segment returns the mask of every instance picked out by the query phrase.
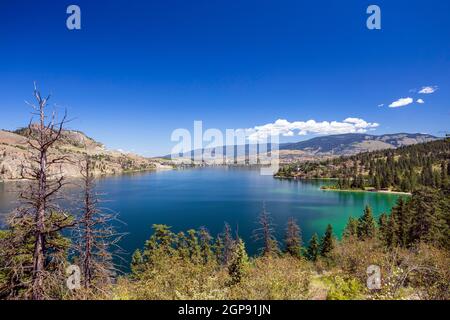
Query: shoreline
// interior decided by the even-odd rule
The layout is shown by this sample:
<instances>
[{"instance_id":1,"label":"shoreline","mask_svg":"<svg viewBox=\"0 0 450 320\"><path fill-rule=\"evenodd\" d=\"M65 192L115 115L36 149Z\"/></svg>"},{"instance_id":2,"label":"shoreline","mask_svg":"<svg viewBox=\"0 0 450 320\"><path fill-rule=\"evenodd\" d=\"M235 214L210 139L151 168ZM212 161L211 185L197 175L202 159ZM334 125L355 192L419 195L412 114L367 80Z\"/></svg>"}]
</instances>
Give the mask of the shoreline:
<instances>
[{"instance_id":1,"label":"shoreline","mask_svg":"<svg viewBox=\"0 0 450 320\"><path fill-rule=\"evenodd\" d=\"M167 171L174 170L174 167L170 168L167 166L168 167L163 167L159 168L142 170L128 170L117 173L95 174L94 173L94 178L99 179L111 177L123 176L131 174L146 173L163 171ZM33 181L35 180L29 179L0 179L0 184L5 183L12 183ZM75 175L77 176L69 175L67 176L63 176L68 180L76 180L81 178L81 175Z\"/></svg>"},{"instance_id":2,"label":"shoreline","mask_svg":"<svg viewBox=\"0 0 450 320\"><path fill-rule=\"evenodd\" d=\"M363 192L370 193L389 194L394 194L411 196L412 194L413 193L407 192L396 191L380 190L371 190L351 189L342 189L324 188L320 188L321 190L326 191L348 192Z\"/></svg>"},{"instance_id":3,"label":"shoreline","mask_svg":"<svg viewBox=\"0 0 450 320\"><path fill-rule=\"evenodd\" d=\"M321 181L319 180L331 181L335 181L339 179L337 178L304 178L290 177L286 177L278 176L274 175L273 177L277 179L294 180L302 181L300 180L309 181L314 180Z\"/></svg>"},{"instance_id":4,"label":"shoreline","mask_svg":"<svg viewBox=\"0 0 450 320\"><path fill-rule=\"evenodd\" d=\"M383 190L377 190L373 189L373 190L351 189L345 189L327 188L326 186L322 186L320 189L324 191L350 192L364 192L371 193L390 194L394 194L410 196L413 194L410 192L395 191ZM288 177L274 176L274 178L282 180L287 180L308 181L333 181L340 180L337 178L304 178Z\"/></svg>"}]
</instances>

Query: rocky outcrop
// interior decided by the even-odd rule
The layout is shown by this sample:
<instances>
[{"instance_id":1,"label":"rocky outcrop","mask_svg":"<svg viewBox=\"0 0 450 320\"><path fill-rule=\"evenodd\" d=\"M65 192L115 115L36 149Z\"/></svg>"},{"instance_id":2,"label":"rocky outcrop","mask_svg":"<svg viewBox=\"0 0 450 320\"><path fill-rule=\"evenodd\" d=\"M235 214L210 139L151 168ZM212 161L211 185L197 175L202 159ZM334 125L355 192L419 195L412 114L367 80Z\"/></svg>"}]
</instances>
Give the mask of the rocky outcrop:
<instances>
[{"instance_id":1,"label":"rocky outcrop","mask_svg":"<svg viewBox=\"0 0 450 320\"><path fill-rule=\"evenodd\" d=\"M63 132L61 140L55 146L51 153L50 157L59 157L64 155L69 159L62 164L53 167L53 174L58 175L63 175L69 177L80 177L79 163L84 159L84 154L89 154L95 162L94 167L94 173L97 175L105 175L118 174L127 172L166 169L170 169L171 165L169 161L165 161L143 157L135 154L125 153L106 149L102 144L88 137L83 132L67 130ZM31 149L28 144L28 139L26 134L27 130L21 129L14 132L0 130L0 180L14 180L22 178L23 167L29 163Z\"/></svg>"}]
</instances>

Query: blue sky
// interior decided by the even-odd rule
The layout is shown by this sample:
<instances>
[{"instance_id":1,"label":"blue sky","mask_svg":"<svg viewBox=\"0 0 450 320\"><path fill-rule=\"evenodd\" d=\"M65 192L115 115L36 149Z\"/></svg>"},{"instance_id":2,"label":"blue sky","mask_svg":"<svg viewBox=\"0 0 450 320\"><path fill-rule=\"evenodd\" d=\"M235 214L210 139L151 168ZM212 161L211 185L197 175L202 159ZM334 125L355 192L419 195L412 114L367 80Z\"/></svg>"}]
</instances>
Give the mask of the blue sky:
<instances>
[{"instance_id":1,"label":"blue sky","mask_svg":"<svg viewBox=\"0 0 450 320\"><path fill-rule=\"evenodd\" d=\"M377 125L371 133L420 132L442 135L449 129L450 77L450 1L436 1L269 1L176 0L144 1L49 1L3 0L0 5L0 128L13 129L28 124L30 110L23 101L32 99L32 84L35 79L43 92L53 93L52 102L67 108L72 121L69 127L81 130L111 148L128 150L147 155L167 154L174 144L169 138L175 128L193 129L193 120L202 120L205 128L251 128L273 123L278 119L285 119L289 123L313 120L318 123L357 118ZM81 7L81 30L69 31L66 27L66 7L75 3ZM381 7L382 30L366 29L366 9L372 3ZM281 141L299 141L321 133L313 131L301 136L294 130L294 136L283 137ZM414 103L391 109L390 104L402 98L412 98ZM431 95L417 93L425 86L438 87Z\"/></svg>"}]
</instances>

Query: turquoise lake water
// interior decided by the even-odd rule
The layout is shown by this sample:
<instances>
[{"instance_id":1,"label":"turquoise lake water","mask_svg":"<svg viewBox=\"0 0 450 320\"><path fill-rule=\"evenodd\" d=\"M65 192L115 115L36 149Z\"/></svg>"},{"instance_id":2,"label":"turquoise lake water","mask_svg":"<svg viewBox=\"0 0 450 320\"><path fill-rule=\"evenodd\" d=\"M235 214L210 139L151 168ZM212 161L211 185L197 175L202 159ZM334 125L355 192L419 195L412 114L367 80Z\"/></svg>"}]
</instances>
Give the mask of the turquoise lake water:
<instances>
[{"instance_id":1,"label":"turquoise lake water","mask_svg":"<svg viewBox=\"0 0 450 320\"><path fill-rule=\"evenodd\" d=\"M349 216L360 216L366 204L371 206L376 216L384 212L388 212L400 195L359 192L348 192L326 191L320 189L321 185L333 182L319 181L300 181L275 179L270 176L261 176L258 169L231 168L220 167L214 168L179 170L107 177L98 180L98 192L106 194L103 198L109 200L103 205L119 213L121 220L126 224L120 226L120 230L128 233L120 245L129 253L142 246L151 233L152 224L169 224L175 232L204 226L214 235L222 231L224 222L228 222L246 242L247 249L254 254L259 246L251 239L252 231L257 227L256 221L265 201L267 211L272 214L278 239L282 240L284 230L288 217L295 217L302 229L303 241L307 242L313 233L322 234L328 223L333 225L335 233L340 236ZM10 183L0 184L0 217L16 206L15 195L10 189ZM73 187L70 192L77 192Z\"/></svg>"}]
</instances>

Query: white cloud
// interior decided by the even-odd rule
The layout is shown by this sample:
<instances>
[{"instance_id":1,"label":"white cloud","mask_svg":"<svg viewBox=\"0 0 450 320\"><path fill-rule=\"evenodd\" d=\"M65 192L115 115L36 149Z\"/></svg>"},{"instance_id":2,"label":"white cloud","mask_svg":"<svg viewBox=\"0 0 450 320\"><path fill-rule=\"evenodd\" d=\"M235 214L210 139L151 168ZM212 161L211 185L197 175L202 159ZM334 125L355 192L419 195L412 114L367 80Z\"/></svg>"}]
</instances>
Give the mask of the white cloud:
<instances>
[{"instance_id":1,"label":"white cloud","mask_svg":"<svg viewBox=\"0 0 450 320\"><path fill-rule=\"evenodd\" d=\"M419 98L419 99L416 100L417 103L422 104L424 103L424 100Z\"/></svg>"},{"instance_id":2,"label":"white cloud","mask_svg":"<svg viewBox=\"0 0 450 320\"><path fill-rule=\"evenodd\" d=\"M379 103L378 107L383 107L384 105L384 103L380 104Z\"/></svg>"},{"instance_id":3,"label":"white cloud","mask_svg":"<svg viewBox=\"0 0 450 320\"><path fill-rule=\"evenodd\" d=\"M410 104L413 103L413 99L409 97L405 98L401 98L396 101L392 102L389 106L391 108L393 108L402 107Z\"/></svg>"},{"instance_id":4,"label":"white cloud","mask_svg":"<svg viewBox=\"0 0 450 320\"><path fill-rule=\"evenodd\" d=\"M437 86L425 86L418 92L421 94L431 94L435 92L438 88Z\"/></svg>"},{"instance_id":5,"label":"white cloud","mask_svg":"<svg viewBox=\"0 0 450 320\"><path fill-rule=\"evenodd\" d=\"M379 126L379 123L371 123L359 118L347 118L341 122L337 121L326 121L318 122L314 120L290 122L284 119L279 119L274 122L259 126L255 126L254 128L244 129L245 133L249 140L254 141L267 139L270 135L292 136L296 133L297 135L320 134L333 134L356 133L364 133Z\"/></svg>"}]
</instances>

